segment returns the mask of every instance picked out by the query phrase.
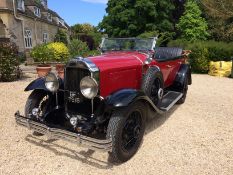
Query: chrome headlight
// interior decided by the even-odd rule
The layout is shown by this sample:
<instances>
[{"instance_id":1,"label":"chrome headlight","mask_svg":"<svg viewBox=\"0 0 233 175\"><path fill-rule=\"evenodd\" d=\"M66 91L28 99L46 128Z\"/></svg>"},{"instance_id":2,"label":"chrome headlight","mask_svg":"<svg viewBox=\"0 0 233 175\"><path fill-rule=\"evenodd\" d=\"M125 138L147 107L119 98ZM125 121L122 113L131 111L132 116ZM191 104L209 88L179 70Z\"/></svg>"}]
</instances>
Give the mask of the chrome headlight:
<instances>
[{"instance_id":1,"label":"chrome headlight","mask_svg":"<svg viewBox=\"0 0 233 175\"><path fill-rule=\"evenodd\" d=\"M89 99L92 99L97 96L98 92L98 84L95 79L89 76L87 76L83 78L80 83L80 89L83 96Z\"/></svg>"},{"instance_id":2,"label":"chrome headlight","mask_svg":"<svg viewBox=\"0 0 233 175\"><path fill-rule=\"evenodd\" d=\"M45 78L45 85L48 90L52 92L56 92L59 88L59 81L56 75L55 74L50 72Z\"/></svg>"}]
</instances>

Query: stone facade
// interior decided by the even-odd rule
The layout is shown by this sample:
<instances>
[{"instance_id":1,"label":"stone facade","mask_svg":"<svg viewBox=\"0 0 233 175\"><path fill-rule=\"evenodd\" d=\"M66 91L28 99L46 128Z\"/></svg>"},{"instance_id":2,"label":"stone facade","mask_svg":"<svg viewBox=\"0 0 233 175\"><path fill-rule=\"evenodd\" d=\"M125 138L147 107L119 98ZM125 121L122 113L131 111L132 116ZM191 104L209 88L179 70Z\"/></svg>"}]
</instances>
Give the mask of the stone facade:
<instances>
[{"instance_id":1,"label":"stone facade","mask_svg":"<svg viewBox=\"0 0 233 175\"><path fill-rule=\"evenodd\" d=\"M40 0L44 2L38 2L39 0L0 0L0 41L5 39L9 39L14 42L15 42L18 47L20 52L26 52L35 46L42 43L46 42L50 42L54 41L54 38L59 28L60 29L69 30L69 26L62 19L57 13L47 8L47 0ZM36 17L35 9L39 9L40 15Z\"/></svg>"}]
</instances>

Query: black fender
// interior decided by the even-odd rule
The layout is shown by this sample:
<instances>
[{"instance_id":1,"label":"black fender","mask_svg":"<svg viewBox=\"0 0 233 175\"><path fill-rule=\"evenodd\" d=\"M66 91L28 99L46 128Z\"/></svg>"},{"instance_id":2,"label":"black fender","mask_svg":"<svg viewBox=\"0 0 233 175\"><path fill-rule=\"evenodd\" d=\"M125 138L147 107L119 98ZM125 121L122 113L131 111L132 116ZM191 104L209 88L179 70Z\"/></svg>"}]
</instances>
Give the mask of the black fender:
<instances>
[{"instance_id":1,"label":"black fender","mask_svg":"<svg viewBox=\"0 0 233 175\"><path fill-rule=\"evenodd\" d=\"M188 64L182 64L180 67L180 68L176 76L173 86L175 88L182 88L185 82L185 79L187 76L188 80L188 85L191 85L192 83L191 70L191 66Z\"/></svg>"},{"instance_id":2,"label":"black fender","mask_svg":"<svg viewBox=\"0 0 233 175\"><path fill-rule=\"evenodd\" d=\"M39 78L33 81L26 87L24 91L29 91L38 89L41 90L47 91L49 92L47 88L45 86L45 78L43 77L41 78ZM59 79L60 88L58 89L64 89L64 84L63 80L59 78Z\"/></svg>"},{"instance_id":3,"label":"black fender","mask_svg":"<svg viewBox=\"0 0 233 175\"><path fill-rule=\"evenodd\" d=\"M139 90L133 89L124 89L114 93L106 98L106 104L112 108L117 108L126 107L133 103L137 101L142 101L144 102L153 108L156 112L161 113L165 112L161 110L155 106L153 102L152 102L148 96L146 96L144 92Z\"/></svg>"}]
</instances>

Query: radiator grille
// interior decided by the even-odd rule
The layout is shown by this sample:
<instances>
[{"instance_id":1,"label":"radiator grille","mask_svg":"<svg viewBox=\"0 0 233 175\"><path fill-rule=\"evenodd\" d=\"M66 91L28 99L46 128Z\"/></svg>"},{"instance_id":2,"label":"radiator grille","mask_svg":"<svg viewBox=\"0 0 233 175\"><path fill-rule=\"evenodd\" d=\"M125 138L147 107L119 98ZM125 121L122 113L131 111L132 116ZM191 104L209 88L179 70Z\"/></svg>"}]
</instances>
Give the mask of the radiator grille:
<instances>
[{"instance_id":1,"label":"radiator grille","mask_svg":"<svg viewBox=\"0 0 233 175\"><path fill-rule=\"evenodd\" d=\"M65 79L65 90L71 91L80 92L80 82L85 76L89 76L90 74L89 70L85 69L82 69L74 67L68 67L66 68Z\"/></svg>"},{"instance_id":2,"label":"radiator grille","mask_svg":"<svg viewBox=\"0 0 233 175\"><path fill-rule=\"evenodd\" d=\"M91 75L89 70L87 69L82 68L78 67L67 67L65 73L65 95L66 107L66 111L71 114L86 114L91 112L91 100L87 99L81 94L80 87L80 82L85 76L89 76ZM69 101L68 98L70 97L71 93L71 92L75 94L75 98L77 98L81 101L78 103L74 103Z\"/></svg>"}]
</instances>

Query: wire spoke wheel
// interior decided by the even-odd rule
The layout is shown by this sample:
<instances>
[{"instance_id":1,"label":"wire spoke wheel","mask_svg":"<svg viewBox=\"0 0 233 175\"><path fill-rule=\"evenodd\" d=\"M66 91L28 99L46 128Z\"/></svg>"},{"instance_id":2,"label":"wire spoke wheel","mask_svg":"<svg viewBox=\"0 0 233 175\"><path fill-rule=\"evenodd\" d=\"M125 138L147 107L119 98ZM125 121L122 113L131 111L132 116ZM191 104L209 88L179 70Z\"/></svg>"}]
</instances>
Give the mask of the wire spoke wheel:
<instances>
[{"instance_id":1,"label":"wire spoke wheel","mask_svg":"<svg viewBox=\"0 0 233 175\"><path fill-rule=\"evenodd\" d=\"M141 131L142 125L141 117L141 113L139 111L135 111L131 113L126 121L125 125L123 129L122 136L122 146L126 151L130 151L130 149L132 149L137 142L138 139Z\"/></svg>"},{"instance_id":2,"label":"wire spoke wheel","mask_svg":"<svg viewBox=\"0 0 233 175\"><path fill-rule=\"evenodd\" d=\"M161 89L161 84L159 79L155 79L153 85L152 83L151 92L150 98L151 96L151 98L154 103L154 104L158 104L159 100L159 95L158 94L160 87Z\"/></svg>"}]
</instances>

